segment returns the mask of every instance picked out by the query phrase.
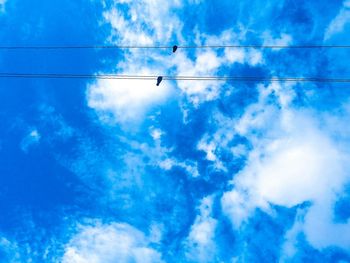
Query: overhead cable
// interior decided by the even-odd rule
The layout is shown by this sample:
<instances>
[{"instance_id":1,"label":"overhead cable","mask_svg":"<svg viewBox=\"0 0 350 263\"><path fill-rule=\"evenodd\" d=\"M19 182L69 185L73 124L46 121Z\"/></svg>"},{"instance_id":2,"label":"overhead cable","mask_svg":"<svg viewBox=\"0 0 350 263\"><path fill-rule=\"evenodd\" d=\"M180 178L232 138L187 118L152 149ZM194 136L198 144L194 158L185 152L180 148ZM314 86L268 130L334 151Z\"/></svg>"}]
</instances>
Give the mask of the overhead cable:
<instances>
[{"instance_id":1,"label":"overhead cable","mask_svg":"<svg viewBox=\"0 0 350 263\"><path fill-rule=\"evenodd\" d=\"M73 74L41 73L0 73L0 78L23 78L46 79L100 79L123 80L156 80L159 82L162 80L191 81L226 81L249 82L318 82L341 83L350 83L350 78L340 78L318 77L276 77L254 76L167 76L145 75L129 75L107 74Z\"/></svg>"},{"instance_id":2,"label":"overhead cable","mask_svg":"<svg viewBox=\"0 0 350 263\"><path fill-rule=\"evenodd\" d=\"M172 49L174 53L179 49L215 49L238 48L242 48L265 49L349 49L350 45L323 45L319 44L311 45L240 45L203 45L183 46L179 45L165 46L160 46L125 45L62 45L58 46L52 45L53 46L45 45L8 45L0 46L0 50L54 50L77 49Z\"/></svg>"}]
</instances>

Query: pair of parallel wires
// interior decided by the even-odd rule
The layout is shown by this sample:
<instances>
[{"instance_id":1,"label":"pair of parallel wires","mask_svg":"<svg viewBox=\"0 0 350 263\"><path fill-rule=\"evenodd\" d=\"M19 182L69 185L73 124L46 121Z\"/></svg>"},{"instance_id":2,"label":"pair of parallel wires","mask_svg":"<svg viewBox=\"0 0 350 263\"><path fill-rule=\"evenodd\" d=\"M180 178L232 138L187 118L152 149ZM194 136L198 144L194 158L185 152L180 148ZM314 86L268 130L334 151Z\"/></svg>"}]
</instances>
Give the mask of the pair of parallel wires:
<instances>
[{"instance_id":1,"label":"pair of parallel wires","mask_svg":"<svg viewBox=\"0 0 350 263\"><path fill-rule=\"evenodd\" d=\"M68 74L46 73L10 73L0 72L0 78L14 78L18 79L22 78L49 79L99 79L122 80L157 80L157 87L164 80L189 81L221 81L244 82L312 82L335 83L350 83L350 78L307 77L273 77L251 76L159 76L104 74ZM273 50L280 49L350 49L350 45L216 45L194 46L139 46L103 45L82 45L78 46L0 46L0 50L22 50L26 51L45 50L100 50L104 49L113 50L144 49L161 49L170 50L174 53L182 49L256 49L269 49Z\"/></svg>"}]
</instances>

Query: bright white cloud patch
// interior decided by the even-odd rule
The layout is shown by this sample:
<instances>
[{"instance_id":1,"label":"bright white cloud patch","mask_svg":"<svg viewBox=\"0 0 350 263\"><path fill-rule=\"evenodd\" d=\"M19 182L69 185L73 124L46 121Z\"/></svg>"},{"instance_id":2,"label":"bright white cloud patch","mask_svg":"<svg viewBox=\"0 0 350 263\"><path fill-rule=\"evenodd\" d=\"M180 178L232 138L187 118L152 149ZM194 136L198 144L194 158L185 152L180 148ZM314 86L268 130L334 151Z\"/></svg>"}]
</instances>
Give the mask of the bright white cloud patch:
<instances>
[{"instance_id":1,"label":"bright white cloud patch","mask_svg":"<svg viewBox=\"0 0 350 263\"><path fill-rule=\"evenodd\" d=\"M156 79L144 81L138 80L102 80L91 86L88 94L89 106L103 113L112 113L116 120L120 122L139 120L148 109L153 105L160 102L167 97L171 84L164 81L158 88L156 85ZM124 13L120 12L117 8L114 8L104 14L106 21L111 25L113 30L112 37L118 44L125 45L154 45L163 39L168 39L173 32L174 28L181 27L179 20L170 14L170 9L177 6L165 3L157 3L157 1L143 1L138 3L127 1L122 1L128 5L128 12ZM153 75L157 76L164 75L165 72L163 62L164 58L155 52L149 53L144 50L133 49L124 53L124 60L115 66L119 74L132 75ZM131 19L126 18L130 15Z\"/></svg>"},{"instance_id":2,"label":"bright white cloud patch","mask_svg":"<svg viewBox=\"0 0 350 263\"><path fill-rule=\"evenodd\" d=\"M173 14L172 9L180 6L180 2L176 1L171 2L157 1L115 1L116 4L126 4L127 10L124 14L118 8L114 8L104 13L105 21L111 25L112 29L111 41L123 45L156 45L159 43L164 43L164 39L169 39L174 34L181 31L182 26L178 17ZM140 120L151 106L161 102L169 93L171 82L164 82L158 88L156 85L156 80L149 81L131 80L102 80L90 86L88 93L88 105L101 113L102 119L106 119L106 116L112 115L116 121L123 123L129 121L133 122ZM134 75L151 75L160 76L166 73L163 61L167 59L165 54L171 54L170 50L163 52L149 52L145 50L132 49L125 52L123 61L116 65L117 74Z\"/></svg>"},{"instance_id":3,"label":"bright white cloud patch","mask_svg":"<svg viewBox=\"0 0 350 263\"><path fill-rule=\"evenodd\" d=\"M318 130L305 127L305 122L297 119L293 118L297 130L291 133L287 132L285 136L279 137L263 146L261 145L250 154L248 165L234 180L235 190L224 195L223 202L223 206L231 215L237 226L248 217L255 207L260 207L267 209L270 203L288 207L292 207L307 201L318 202L324 202L334 200L334 193L340 192L344 183L346 182L347 176L345 169L346 160L327 136L320 134ZM297 127L303 127L303 131L299 131Z\"/></svg>"},{"instance_id":4,"label":"bright white cloud patch","mask_svg":"<svg viewBox=\"0 0 350 263\"><path fill-rule=\"evenodd\" d=\"M120 63L115 66L115 70L118 74L163 76L167 75L184 76L216 76L220 69L227 67L234 63L246 63L253 66L263 63L262 52L255 50L226 50L223 55L219 50L196 50L193 57L192 50L179 49L174 55L170 50L129 49L125 51ZM124 8L126 7L126 12L122 12L116 7L104 13L104 20L112 26L112 32L109 41L121 45L150 45L170 45L179 43L168 43L169 39L175 39L184 46L191 40L181 34L183 25L179 15L183 2L175 1L167 2L156 0L154 1L114 1L117 5L122 3ZM171 81L164 81L160 87L155 86L155 81L117 80L101 80L90 86L88 92L88 105L100 113L101 118L105 120L107 116L111 116L118 122L124 122L128 120L140 120L152 105L157 104L167 98L172 87ZM194 105L217 98L224 83L216 81L190 81L175 81L181 91ZM219 45L236 43L244 38L244 34L237 34L229 30L214 36L203 34L197 31L193 33L196 45ZM198 1L189 4L197 5Z\"/></svg>"},{"instance_id":5,"label":"bright white cloud patch","mask_svg":"<svg viewBox=\"0 0 350 263\"><path fill-rule=\"evenodd\" d=\"M330 141L328 137L322 134L317 130L305 127L308 120L299 120L293 116L292 120L297 127L303 127L303 132L297 128L291 133L287 132L285 136L277 138L261 148L251 153L249 165L237 178L236 184L246 188L253 183L256 187L255 192L266 201L276 204L291 207L301 203L307 200L313 201L336 190L339 191L344 181L346 174L344 171L343 162L345 160L334 144Z\"/></svg>"},{"instance_id":6,"label":"bright white cloud patch","mask_svg":"<svg viewBox=\"0 0 350 263\"><path fill-rule=\"evenodd\" d=\"M142 232L126 224L112 223L113 224L105 225L99 224L95 226L89 226L83 227L79 233L71 239L69 243L66 246L64 255L62 261L64 263L113 263L117 262L124 263L132 262L141 263L158 263L163 262L160 254L149 246L149 241Z\"/></svg>"},{"instance_id":7,"label":"bright white cloud patch","mask_svg":"<svg viewBox=\"0 0 350 263\"><path fill-rule=\"evenodd\" d=\"M106 121L111 120L110 114L117 120L122 123L139 120L140 118L144 116L145 111L154 104L162 102L164 100L170 89L167 83L157 87L155 81L145 80L101 80L89 87L88 94L88 105L93 108L99 111L102 119Z\"/></svg>"},{"instance_id":8,"label":"bright white cloud patch","mask_svg":"<svg viewBox=\"0 0 350 263\"><path fill-rule=\"evenodd\" d=\"M305 202L311 202L311 207L306 211L305 216L301 222L301 228L310 244L319 249L331 246L336 246L346 249L350 249L350 223L344 224L333 222L333 207L338 195L342 193L343 188L350 178L348 172L349 154L333 140L331 134L319 128L318 121L312 114L302 110L294 110L288 105L294 93L286 92L289 88L281 89L276 83L261 91L259 102L248 107L245 113L235 126L235 132L249 139L253 145L253 150L249 152L247 165L232 181L233 189L223 195L221 202L223 210L231 220L234 226L238 228L251 217L256 208L260 208L273 215L273 209L270 204L288 207L292 207ZM276 96L276 104L272 104L269 100L272 90ZM289 248L293 247L289 241Z\"/></svg>"}]
</instances>

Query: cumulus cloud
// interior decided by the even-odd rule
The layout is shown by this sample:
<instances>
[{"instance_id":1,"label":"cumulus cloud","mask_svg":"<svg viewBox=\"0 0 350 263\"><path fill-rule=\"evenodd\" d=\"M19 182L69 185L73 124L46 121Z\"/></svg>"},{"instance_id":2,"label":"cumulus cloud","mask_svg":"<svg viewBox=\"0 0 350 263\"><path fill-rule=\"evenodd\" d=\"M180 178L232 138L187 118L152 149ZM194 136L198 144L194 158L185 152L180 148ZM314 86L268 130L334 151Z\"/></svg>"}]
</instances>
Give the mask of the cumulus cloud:
<instances>
[{"instance_id":1,"label":"cumulus cloud","mask_svg":"<svg viewBox=\"0 0 350 263\"><path fill-rule=\"evenodd\" d=\"M156 103L161 103L166 97L169 92L168 82L158 87L154 81L146 80L101 80L89 87L88 94L88 105L96 110L100 112L100 119L107 122L112 122L116 120L122 123L126 123L136 121L141 119L147 109Z\"/></svg>"},{"instance_id":2,"label":"cumulus cloud","mask_svg":"<svg viewBox=\"0 0 350 263\"><path fill-rule=\"evenodd\" d=\"M99 113L102 120L109 120L113 119L120 123L137 120L141 120L145 113L154 105L161 104L177 86L183 95L188 98L191 103L197 105L204 101L209 101L217 98L224 83L216 81L177 81L173 83L165 80L160 87L155 86L155 81L123 80L101 80L89 86L87 94L88 105ZM127 75L143 75L162 76L166 75L185 76L215 76L222 69L236 63L246 63L255 67L263 63L262 53L257 50L226 50L223 54L218 50L189 50L181 49L173 55L170 50L146 50L132 49L124 51L120 62L114 65L114 72ZM156 0L135 2L131 1L115 1L116 6L123 3L126 11L125 13L114 7L104 13L105 22L111 25L112 32L108 41L122 45L173 45L168 43L169 39L175 40L182 45L192 44L190 39L184 40L182 33L183 23L180 18L181 10L184 4L180 1L165 2ZM217 35L206 35L194 30L194 41L196 45L217 45L237 43L244 38L244 34L236 34L231 30L227 30ZM189 2L193 5L199 4L198 0Z\"/></svg>"},{"instance_id":3,"label":"cumulus cloud","mask_svg":"<svg viewBox=\"0 0 350 263\"><path fill-rule=\"evenodd\" d=\"M178 17L173 14L172 9L179 7L181 3L178 1L164 3L163 1L142 1L138 2L128 1L115 1L116 5L121 4L125 4L126 8L126 12L122 12L116 7L109 10L104 13L104 20L111 25L112 31L110 41L115 42L121 45L156 45L163 42L181 30L182 25ZM90 86L87 94L88 100L88 105L101 113L101 117L104 121L110 114L117 122L124 123L128 121L134 122L141 119L150 107L155 104L159 103L168 96L171 85L171 82L163 82L161 86L157 87L155 80L151 81L129 80L101 80ZM123 59L119 64L115 65L115 70L118 74L133 75L154 75L159 76L165 74L164 64L162 61L166 59L166 54L171 51L160 52L161 56L156 52L148 53L143 50L132 49L127 51L122 55Z\"/></svg>"},{"instance_id":4,"label":"cumulus cloud","mask_svg":"<svg viewBox=\"0 0 350 263\"><path fill-rule=\"evenodd\" d=\"M239 134L248 138L253 143L253 150L249 152L247 164L241 172L235 176L232 182L232 190L224 194L221 201L223 210L228 216L236 228L240 228L252 215L257 207L273 215L273 205L292 207L309 201L312 205L306 212L301 227L311 245L319 249L331 246L337 246L345 249L349 249L350 224L333 223L333 207L338 195L342 193L344 186L350 178L347 172L348 168L349 157L327 131L321 130L317 118L307 111L294 109L288 105L293 97L293 92L285 92L289 89L280 89L279 84L274 84L266 89L262 89L259 101L255 105L251 105L236 125L235 130ZM272 104L267 100L271 95L273 89L276 96L277 104Z\"/></svg>"},{"instance_id":5,"label":"cumulus cloud","mask_svg":"<svg viewBox=\"0 0 350 263\"><path fill-rule=\"evenodd\" d=\"M313 129L306 131L305 122L293 118L291 121L295 123L298 127L303 127L303 131L295 131L291 134L287 134L274 140L258 149L250 153L249 161L247 167L234 179L235 191L225 194L223 201L224 207L233 212L232 216L238 224L248 215L249 209L257 207L268 208L270 203L290 207L300 204L307 201L320 202L325 202L324 198L329 198L333 199L333 193L340 191L346 179L345 165L346 161L342 154L332 142L324 135ZM254 204L250 207L246 203L247 199ZM246 212L235 215L236 211L242 211ZM251 194L246 195L246 191Z\"/></svg>"},{"instance_id":6,"label":"cumulus cloud","mask_svg":"<svg viewBox=\"0 0 350 263\"><path fill-rule=\"evenodd\" d=\"M342 8L336 17L332 20L327 29L325 33L325 40L327 40L331 38L334 35L342 32L347 24L350 22L350 2L349 0L345 0Z\"/></svg>"},{"instance_id":7,"label":"cumulus cloud","mask_svg":"<svg viewBox=\"0 0 350 263\"><path fill-rule=\"evenodd\" d=\"M65 263L96 263L133 262L140 262L158 263L163 262L161 259L161 255L154 249L150 247L150 243L147 237L141 232L130 225L117 223L112 223L107 225L99 224L92 226L82 226L80 232L75 235L66 246L62 262Z\"/></svg>"},{"instance_id":8,"label":"cumulus cloud","mask_svg":"<svg viewBox=\"0 0 350 263\"><path fill-rule=\"evenodd\" d=\"M217 221L212 216L213 196L208 196L202 200L199 209L199 214L196 218L194 223L191 228L189 235L185 243L186 251L186 257L190 260L194 262L213 262L215 255L216 251L215 236L215 232Z\"/></svg>"}]
</instances>

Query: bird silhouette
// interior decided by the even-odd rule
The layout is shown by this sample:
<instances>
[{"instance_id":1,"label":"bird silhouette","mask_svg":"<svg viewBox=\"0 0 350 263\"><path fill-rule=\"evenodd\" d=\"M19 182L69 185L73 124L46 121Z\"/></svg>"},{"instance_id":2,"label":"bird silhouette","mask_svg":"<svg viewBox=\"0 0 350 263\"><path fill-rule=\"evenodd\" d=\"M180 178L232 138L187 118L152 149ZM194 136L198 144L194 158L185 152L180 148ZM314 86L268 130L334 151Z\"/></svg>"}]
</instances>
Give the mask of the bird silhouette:
<instances>
[{"instance_id":1,"label":"bird silhouette","mask_svg":"<svg viewBox=\"0 0 350 263\"><path fill-rule=\"evenodd\" d=\"M160 75L157 79L157 86L159 86L163 79L162 75L161 77Z\"/></svg>"},{"instance_id":2,"label":"bird silhouette","mask_svg":"<svg viewBox=\"0 0 350 263\"><path fill-rule=\"evenodd\" d=\"M173 53L175 53L177 51L178 47L179 46L175 45L173 47Z\"/></svg>"}]
</instances>

